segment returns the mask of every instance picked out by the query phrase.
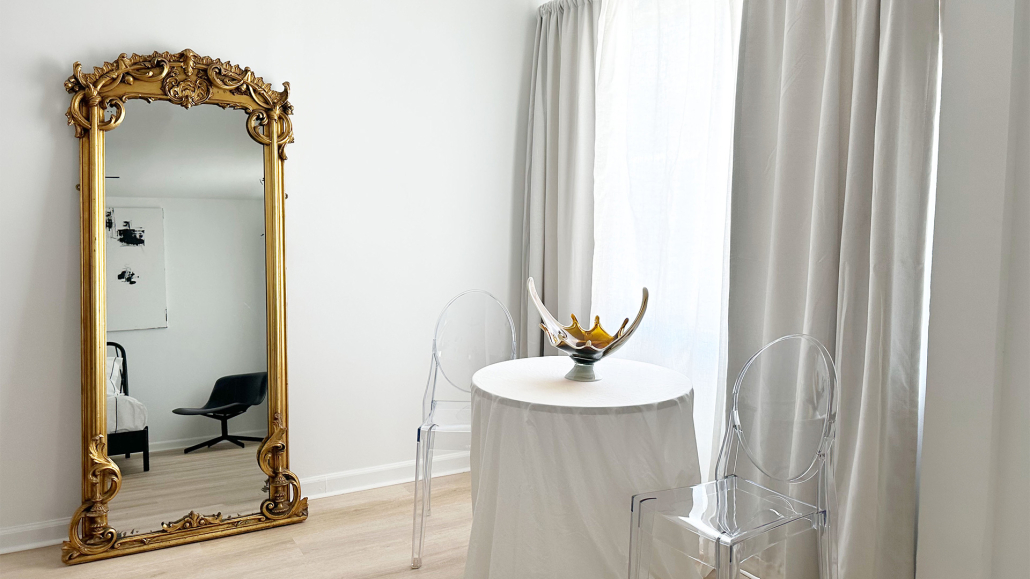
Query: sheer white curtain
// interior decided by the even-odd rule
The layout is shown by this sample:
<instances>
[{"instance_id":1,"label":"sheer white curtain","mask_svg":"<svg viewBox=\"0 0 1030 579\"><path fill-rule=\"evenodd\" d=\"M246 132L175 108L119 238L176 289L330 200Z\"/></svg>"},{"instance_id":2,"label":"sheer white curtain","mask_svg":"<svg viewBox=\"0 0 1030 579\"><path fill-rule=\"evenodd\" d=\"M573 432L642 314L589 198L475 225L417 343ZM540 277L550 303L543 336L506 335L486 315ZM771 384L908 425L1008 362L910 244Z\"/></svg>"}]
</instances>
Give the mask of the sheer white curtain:
<instances>
[{"instance_id":1,"label":"sheer white curtain","mask_svg":"<svg viewBox=\"0 0 1030 579\"><path fill-rule=\"evenodd\" d=\"M594 185L594 245L591 297L592 312L613 328L636 311L643 285L650 289L651 299L644 323L617 356L649 362L681 371L692 379L695 393L695 427L702 472L708 472L721 374L720 352L724 337L724 277L740 0L612 0L604 3L598 35Z\"/></svg>"}]
</instances>

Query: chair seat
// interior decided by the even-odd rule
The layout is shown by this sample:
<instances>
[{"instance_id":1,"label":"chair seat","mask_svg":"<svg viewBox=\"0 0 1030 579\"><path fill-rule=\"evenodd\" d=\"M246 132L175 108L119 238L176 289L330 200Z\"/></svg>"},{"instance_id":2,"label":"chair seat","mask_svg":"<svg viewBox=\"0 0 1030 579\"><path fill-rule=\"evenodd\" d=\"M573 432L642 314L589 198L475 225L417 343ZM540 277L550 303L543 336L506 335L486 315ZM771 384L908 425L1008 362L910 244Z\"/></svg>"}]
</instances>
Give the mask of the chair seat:
<instances>
[{"instance_id":1,"label":"chair seat","mask_svg":"<svg viewBox=\"0 0 1030 579\"><path fill-rule=\"evenodd\" d=\"M231 403L229 404L210 407L188 408L177 408L172 410L173 413L179 415L203 415L217 413L227 413L239 411L241 413L250 407L250 404L238 403Z\"/></svg>"},{"instance_id":2,"label":"chair seat","mask_svg":"<svg viewBox=\"0 0 1030 579\"><path fill-rule=\"evenodd\" d=\"M726 545L734 545L800 519L811 519L821 511L815 506L789 497L742 478L731 476L724 479L694 486L687 489L676 489L650 494L666 505L659 506L656 513L654 534L657 539L663 534L659 527L673 526L692 531L705 538ZM671 496L679 490L680 496Z\"/></svg>"},{"instance_id":3,"label":"chair seat","mask_svg":"<svg viewBox=\"0 0 1030 579\"><path fill-rule=\"evenodd\" d=\"M433 425L435 432L471 432L471 401L457 401L435 400L432 404L432 409L429 416L423 425L423 429Z\"/></svg>"}]
</instances>

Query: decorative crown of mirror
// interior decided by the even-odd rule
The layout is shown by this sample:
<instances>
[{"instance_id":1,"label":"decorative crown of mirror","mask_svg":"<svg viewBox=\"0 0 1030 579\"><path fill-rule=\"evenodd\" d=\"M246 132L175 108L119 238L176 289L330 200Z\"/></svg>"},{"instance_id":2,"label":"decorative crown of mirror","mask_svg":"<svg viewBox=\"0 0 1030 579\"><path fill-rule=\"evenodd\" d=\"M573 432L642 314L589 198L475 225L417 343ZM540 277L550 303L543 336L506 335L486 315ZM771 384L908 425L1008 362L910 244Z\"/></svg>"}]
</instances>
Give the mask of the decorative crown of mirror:
<instances>
[{"instance_id":1,"label":"decorative crown of mirror","mask_svg":"<svg viewBox=\"0 0 1030 579\"><path fill-rule=\"evenodd\" d=\"M293 142L288 82L279 92L247 68L187 51L124 55L86 73L77 62L64 86L72 96L67 116L79 140L81 219L82 504L73 514L61 559L66 563L79 563L305 521L308 509L297 476L289 470L286 356L283 171L286 145Z\"/></svg>"},{"instance_id":2,"label":"decorative crown of mirror","mask_svg":"<svg viewBox=\"0 0 1030 579\"><path fill-rule=\"evenodd\" d=\"M643 288L642 302L637 315L630 326L628 317L623 321L617 332L613 335L604 330L600 323L600 316L595 316L593 325L588 329L583 329L574 314L571 315L572 325L563 327L543 304L536 289L534 280L531 276L527 281L527 288L531 299L542 319L541 328L547 336L552 346L568 354L574 362L573 368L565 375L566 379L585 382L596 381L600 379L595 372L594 364L614 352L623 345L636 330L642 320L647 308L649 294L647 288Z\"/></svg>"}]
</instances>

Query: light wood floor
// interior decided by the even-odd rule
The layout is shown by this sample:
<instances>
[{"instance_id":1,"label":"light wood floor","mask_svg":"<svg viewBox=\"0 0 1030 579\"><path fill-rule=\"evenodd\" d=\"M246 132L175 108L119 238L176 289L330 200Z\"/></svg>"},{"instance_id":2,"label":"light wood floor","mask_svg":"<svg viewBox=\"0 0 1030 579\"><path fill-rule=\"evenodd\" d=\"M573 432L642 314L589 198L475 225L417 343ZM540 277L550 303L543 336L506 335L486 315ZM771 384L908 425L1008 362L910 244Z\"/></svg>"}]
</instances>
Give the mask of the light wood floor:
<instances>
[{"instance_id":1,"label":"light wood floor","mask_svg":"<svg viewBox=\"0 0 1030 579\"><path fill-rule=\"evenodd\" d=\"M470 477L467 473L433 479L433 515L427 523L427 539L423 567L418 570L410 569L413 499L412 483L309 501L309 518L306 522L247 534L68 567L61 563L59 545L0 556L0 575L4 578L101 578L106 579L172 577L211 578L242 577L371 579L390 578L450 579L462 577L472 519Z\"/></svg>"},{"instance_id":2,"label":"light wood floor","mask_svg":"<svg viewBox=\"0 0 1030 579\"><path fill-rule=\"evenodd\" d=\"M161 523L176 520L193 510L202 515L221 513L224 518L259 512L260 502L268 495L263 489L266 479L256 462L256 453L259 443L249 442L243 448L224 442L210 448L201 449L185 455L181 449L152 453L150 459L150 471L142 472L142 454L133 454L129 460L120 455L113 458L123 473L122 489L110 504L109 524L120 532L147 532L161 529ZM162 497L156 502L153 497Z\"/></svg>"}]
</instances>

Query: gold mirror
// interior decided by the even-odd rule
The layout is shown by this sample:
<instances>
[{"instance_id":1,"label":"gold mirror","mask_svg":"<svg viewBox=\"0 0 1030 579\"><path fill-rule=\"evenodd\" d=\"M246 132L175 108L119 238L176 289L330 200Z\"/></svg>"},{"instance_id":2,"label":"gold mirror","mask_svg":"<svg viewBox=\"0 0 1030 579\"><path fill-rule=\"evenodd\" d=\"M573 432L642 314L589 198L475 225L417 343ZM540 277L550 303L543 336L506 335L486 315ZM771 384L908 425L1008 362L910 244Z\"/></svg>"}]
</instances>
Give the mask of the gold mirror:
<instances>
[{"instance_id":1,"label":"gold mirror","mask_svg":"<svg viewBox=\"0 0 1030 579\"><path fill-rule=\"evenodd\" d=\"M280 93L247 69L186 50L179 53L132 54L85 73L77 62L64 87L73 95L67 115L80 144L81 238L82 503L72 516L69 539L62 547L62 561L73 564L300 522L307 518L307 501L289 467L285 298L283 165L286 145L293 142L288 82Z\"/></svg>"}]
</instances>

